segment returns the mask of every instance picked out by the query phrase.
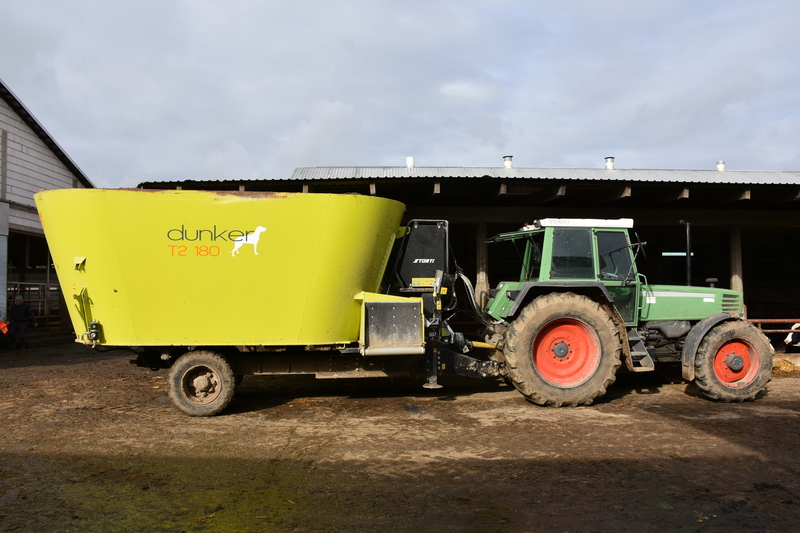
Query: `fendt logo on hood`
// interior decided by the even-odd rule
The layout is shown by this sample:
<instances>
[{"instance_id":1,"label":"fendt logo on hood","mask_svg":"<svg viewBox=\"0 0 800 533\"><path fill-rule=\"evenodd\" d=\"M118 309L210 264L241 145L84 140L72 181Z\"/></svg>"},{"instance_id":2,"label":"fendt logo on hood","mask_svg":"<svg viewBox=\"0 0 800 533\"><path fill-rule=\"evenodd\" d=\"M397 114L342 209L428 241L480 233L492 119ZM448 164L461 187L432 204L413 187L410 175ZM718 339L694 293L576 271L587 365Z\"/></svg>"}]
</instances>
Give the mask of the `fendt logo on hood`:
<instances>
[{"instance_id":1,"label":"fendt logo on hood","mask_svg":"<svg viewBox=\"0 0 800 533\"><path fill-rule=\"evenodd\" d=\"M240 249L245 245L252 245L253 255L258 255L258 244L262 234L267 229L259 224L254 230L220 229L215 225L210 229L201 229L187 230L184 224L180 228L169 229L165 234L169 240L175 242L205 243L192 246L180 244L168 244L172 256L181 257L193 256L210 257L218 257L221 252L220 246L216 244L222 241L232 243L231 256L235 257L241 253Z\"/></svg>"}]
</instances>

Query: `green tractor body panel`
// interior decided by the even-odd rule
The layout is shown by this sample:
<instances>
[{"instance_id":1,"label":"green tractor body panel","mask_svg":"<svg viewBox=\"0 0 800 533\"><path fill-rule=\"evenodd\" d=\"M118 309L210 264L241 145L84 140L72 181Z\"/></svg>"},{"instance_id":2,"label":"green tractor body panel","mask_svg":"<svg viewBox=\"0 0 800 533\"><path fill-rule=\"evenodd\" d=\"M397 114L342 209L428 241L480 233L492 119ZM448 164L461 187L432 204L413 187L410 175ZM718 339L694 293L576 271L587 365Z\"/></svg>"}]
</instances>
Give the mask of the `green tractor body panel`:
<instances>
[{"instance_id":1,"label":"green tractor body panel","mask_svg":"<svg viewBox=\"0 0 800 533\"><path fill-rule=\"evenodd\" d=\"M513 311L516 307L516 295L520 294L526 287L528 283L524 282L501 282L493 293L494 296L489 300L484 310L491 317L501 320L512 315Z\"/></svg>"},{"instance_id":2,"label":"green tractor body panel","mask_svg":"<svg viewBox=\"0 0 800 533\"><path fill-rule=\"evenodd\" d=\"M642 321L699 320L720 313L728 313L732 315L741 314L743 305L742 298L742 293L725 289L705 287L693 287L662 285L645 285L640 293L644 300L639 314Z\"/></svg>"}]
</instances>

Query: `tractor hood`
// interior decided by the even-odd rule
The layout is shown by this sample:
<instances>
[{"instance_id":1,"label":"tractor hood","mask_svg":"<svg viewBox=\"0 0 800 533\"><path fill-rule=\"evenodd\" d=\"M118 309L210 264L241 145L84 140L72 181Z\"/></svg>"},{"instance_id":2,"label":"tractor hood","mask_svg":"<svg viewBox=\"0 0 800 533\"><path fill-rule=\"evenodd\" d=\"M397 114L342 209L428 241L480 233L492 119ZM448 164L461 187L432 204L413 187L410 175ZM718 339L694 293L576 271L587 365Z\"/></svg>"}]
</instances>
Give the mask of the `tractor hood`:
<instances>
[{"instance_id":1,"label":"tractor hood","mask_svg":"<svg viewBox=\"0 0 800 533\"><path fill-rule=\"evenodd\" d=\"M641 319L646 321L657 320L699 320L718 313L727 313L740 316L743 312L743 296L741 292L718 288L663 285L643 285L641 295L641 302L642 308Z\"/></svg>"}]
</instances>

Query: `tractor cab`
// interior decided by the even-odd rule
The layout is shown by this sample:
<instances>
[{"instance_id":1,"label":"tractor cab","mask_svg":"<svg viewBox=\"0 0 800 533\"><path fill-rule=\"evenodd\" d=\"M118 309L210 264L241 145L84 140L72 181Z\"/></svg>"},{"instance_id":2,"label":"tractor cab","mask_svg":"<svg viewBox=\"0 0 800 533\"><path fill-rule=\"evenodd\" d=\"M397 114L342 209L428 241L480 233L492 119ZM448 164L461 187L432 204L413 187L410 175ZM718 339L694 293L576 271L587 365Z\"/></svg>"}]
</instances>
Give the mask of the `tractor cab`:
<instances>
[{"instance_id":1,"label":"tractor cab","mask_svg":"<svg viewBox=\"0 0 800 533\"><path fill-rule=\"evenodd\" d=\"M633 325L637 322L641 281L635 265L635 252L639 245L632 245L627 232L633 225L633 219L602 220L598 219L562 219L549 218L539 220L516 231L497 235L488 239L487 243L514 241L522 258L520 280L500 283L493 293L485 311L497 319L505 319L516 314L523 303L538 295L558 287L563 287L611 302L616 306L626 324Z\"/></svg>"}]
</instances>

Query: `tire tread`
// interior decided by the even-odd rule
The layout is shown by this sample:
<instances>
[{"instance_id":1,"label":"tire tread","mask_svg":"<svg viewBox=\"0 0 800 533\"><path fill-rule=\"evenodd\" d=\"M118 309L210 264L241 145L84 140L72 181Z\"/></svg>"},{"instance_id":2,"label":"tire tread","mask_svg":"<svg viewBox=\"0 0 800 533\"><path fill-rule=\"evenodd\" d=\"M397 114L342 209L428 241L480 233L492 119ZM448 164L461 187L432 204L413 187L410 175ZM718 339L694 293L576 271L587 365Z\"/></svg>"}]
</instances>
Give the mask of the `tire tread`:
<instances>
[{"instance_id":1,"label":"tire tread","mask_svg":"<svg viewBox=\"0 0 800 533\"><path fill-rule=\"evenodd\" d=\"M529 401L538 405L556 407L589 405L605 394L608 388L616 380L616 372L620 366L622 350L619 329L611 317L601 305L588 297L572 293L550 293L537 298L525 308L507 330L504 356L510 379L514 385ZM598 336L609 334L610 338L600 344L604 347L598 372L606 372L602 379L592 377L586 382L574 388L571 395L562 393L554 394L554 387L543 382L536 374L532 364L525 360L531 358L530 351L533 338L529 328L545 314L553 315L553 311L547 310L562 308L567 312L563 316L570 316L569 313L584 312L595 316L603 326L604 332L598 332ZM602 359L610 357L610 364Z\"/></svg>"}]
</instances>

